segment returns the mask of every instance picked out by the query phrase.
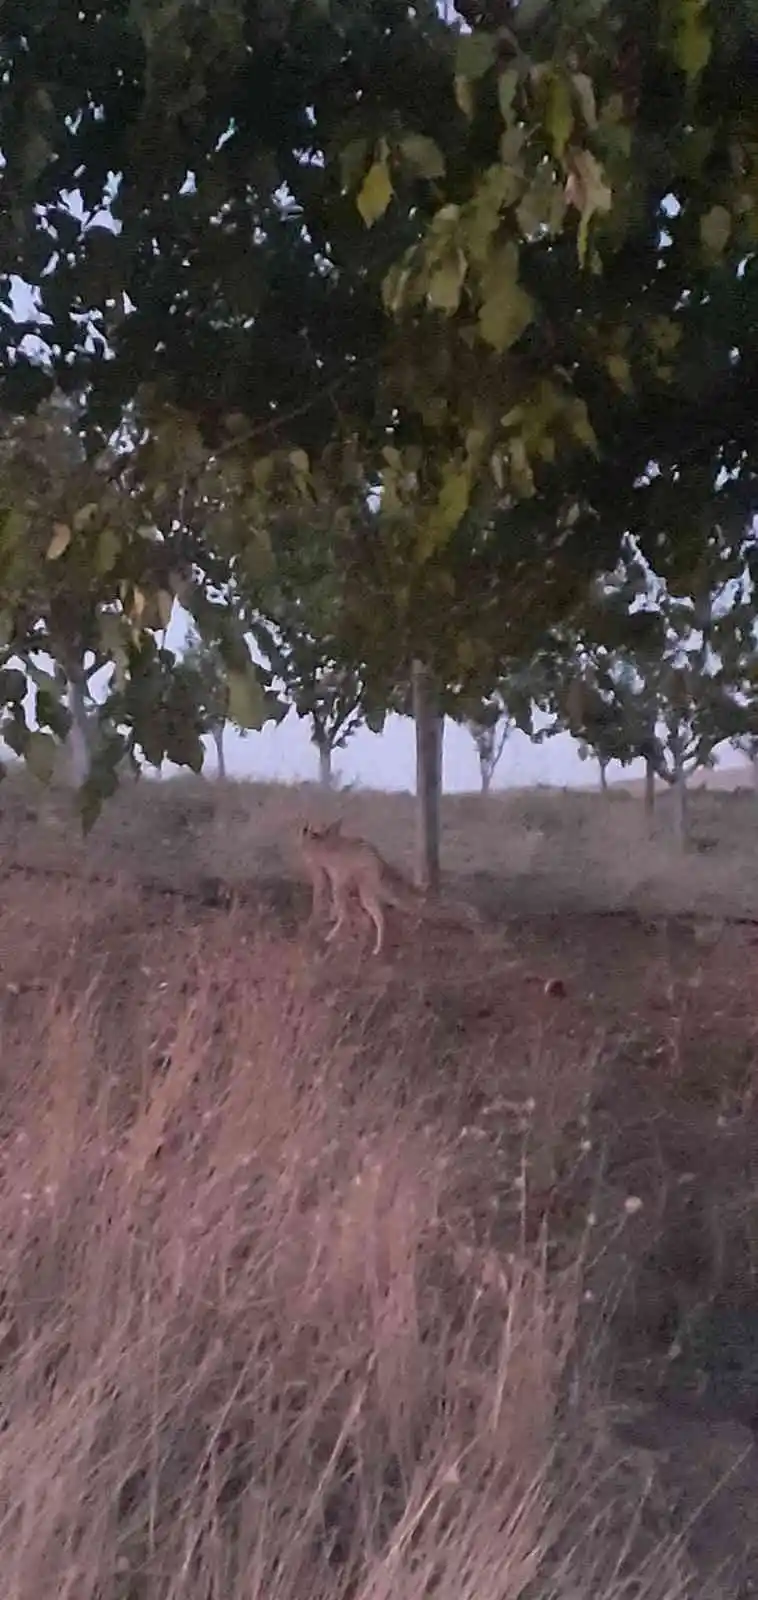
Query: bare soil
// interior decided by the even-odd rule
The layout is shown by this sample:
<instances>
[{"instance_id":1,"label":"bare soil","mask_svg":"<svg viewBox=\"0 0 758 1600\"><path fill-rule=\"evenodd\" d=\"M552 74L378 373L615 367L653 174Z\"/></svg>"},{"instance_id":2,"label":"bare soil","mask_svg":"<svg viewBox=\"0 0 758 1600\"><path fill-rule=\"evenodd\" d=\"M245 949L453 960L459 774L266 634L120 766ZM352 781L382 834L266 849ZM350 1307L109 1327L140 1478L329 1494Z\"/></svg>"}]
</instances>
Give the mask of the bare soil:
<instances>
[{"instance_id":1,"label":"bare soil","mask_svg":"<svg viewBox=\"0 0 758 1600\"><path fill-rule=\"evenodd\" d=\"M34 791L14 778L0 790L3 902L0 914L0 1241L3 1371L0 1477L11 1600L53 1593L132 1600L260 1595L425 1595L431 1588L498 1596L750 1594L758 1581L758 1116L756 1104L758 803L752 794L693 796L691 848L677 852L662 807L652 837L633 798L541 793L448 802L445 857L452 889L481 907L483 932L392 918L386 958L371 963L360 931L332 952L302 930L309 902L291 848L298 819L336 813L406 866L412 838L409 800L237 785L141 784L122 794L85 843L76 838L63 793Z\"/></svg>"}]
</instances>

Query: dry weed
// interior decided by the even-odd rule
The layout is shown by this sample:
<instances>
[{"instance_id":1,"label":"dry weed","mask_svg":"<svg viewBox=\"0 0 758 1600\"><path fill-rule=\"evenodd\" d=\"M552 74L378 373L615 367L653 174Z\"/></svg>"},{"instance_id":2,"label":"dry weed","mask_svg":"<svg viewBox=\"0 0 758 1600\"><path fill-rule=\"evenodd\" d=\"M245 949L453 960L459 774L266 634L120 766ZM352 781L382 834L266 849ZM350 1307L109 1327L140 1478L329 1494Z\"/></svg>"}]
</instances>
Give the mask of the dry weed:
<instances>
[{"instance_id":1,"label":"dry weed","mask_svg":"<svg viewBox=\"0 0 758 1600\"><path fill-rule=\"evenodd\" d=\"M565 1377L575 1343L576 1275L550 1283L542 1260L463 1247L453 1147L420 1105L399 1109L397 1036L367 1078L356 1041L296 948L261 936L246 946L232 917L212 945L184 925L148 954L118 1029L104 1019L113 991L81 941L40 1007L38 1027L12 1035L0 1167L0 1515L4 1600L38 1600L42 1594L88 1600L404 1600L626 1594L642 1487L628 1485L600 1454L585 1387L568 1406ZM684 1562L673 1546L640 1572L639 1591L660 1600L684 1592ZM421 1032L411 1011L404 1027L410 1067Z\"/></svg>"}]
</instances>

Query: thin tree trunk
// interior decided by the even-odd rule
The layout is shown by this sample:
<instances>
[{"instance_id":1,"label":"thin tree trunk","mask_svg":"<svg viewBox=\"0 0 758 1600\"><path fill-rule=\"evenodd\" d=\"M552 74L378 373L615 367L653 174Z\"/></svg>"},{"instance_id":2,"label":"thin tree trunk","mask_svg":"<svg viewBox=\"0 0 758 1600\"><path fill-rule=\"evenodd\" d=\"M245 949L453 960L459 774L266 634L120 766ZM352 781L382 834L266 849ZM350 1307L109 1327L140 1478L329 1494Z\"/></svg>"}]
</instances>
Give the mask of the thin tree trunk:
<instances>
[{"instance_id":1,"label":"thin tree trunk","mask_svg":"<svg viewBox=\"0 0 758 1600\"><path fill-rule=\"evenodd\" d=\"M645 781L644 802L645 812L649 817L653 815L655 806L655 768L651 759L647 757L645 767Z\"/></svg>"},{"instance_id":2,"label":"thin tree trunk","mask_svg":"<svg viewBox=\"0 0 758 1600\"><path fill-rule=\"evenodd\" d=\"M214 725L211 731L217 758L217 775L220 781L225 781L227 776L224 743L225 725L221 723Z\"/></svg>"},{"instance_id":3,"label":"thin tree trunk","mask_svg":"<svg viewBox=\"0 0 758 1600\"><path fill-rule=\"evenodd\" d=\"M443 718L440 713L437 690L432 675L421 661L414 661L412 668L412 693L416 743L416 878L418 886L435 895L440 887L440 824L442 776Z\"/></svg>"},{"instance_id":4,"label":"thin tree trunk","mask_svg":"<svg viewBox=\"0 0 758 1600\"><path fill-rule=\"evenodd\" d=\"M320 786L326 789L331 789L333 785L332 758L332 747L320 741L317 745L319 768L319 780Z\"/></svg>"},{"instance_id":5,"label":"thin tree trunk","mask_svg":"<svg viewBox=\"0 0 758 1600\"><path fill-rule=\"evenodd\" d=\"M66 742L70 779L76 787L81 787L89 776L91 764L90 725L86 702L85 676L82 667L73 667L69 669L68 678L69 688L68 697L71 725Z\"/></svg>"},{"instance_id":6,"label":"thin tree trunk","mask_svg":"<svg viewBox=\"0 0 758 1600\"><path fill-rule=\"evenodd\" d=\"M687 832L687 790L686 775L683 765L677 764L674 775L673 793L674 805L674 825L677 842L683 847L686 842Z\"/></svg>"},{"instance_id":7,"label":"thin tree trunk","mask_svg":"<svg viewBox=\"0 0 758 1600\"><path fill-rule=\"evenodd\" d=\"M488 795L491 789L493 774L493 769L489 762L480 760L480 791L482 795Z\"/></svg>"},{"instance_id":8,"label":"thin tree trunk","mask_svg":"<svg viewBox=\"0 0 758 1600\"><path fill-rule=\"evenodd\" d=\"M602 794L607 794L608 790L607 771L606 763L599 761L599 772L600 790Z\"/></svg>"},{"instance_id":9,"label":"thin tree trunk","mask_svg":"<svg viewBox=\"0 0 758 1600\"><path fill-rule=\"evenodd\" d=\"M758 754L749 757L752 774L753 787L757 796L758 794Z\"/></svg>"}]
</instances>

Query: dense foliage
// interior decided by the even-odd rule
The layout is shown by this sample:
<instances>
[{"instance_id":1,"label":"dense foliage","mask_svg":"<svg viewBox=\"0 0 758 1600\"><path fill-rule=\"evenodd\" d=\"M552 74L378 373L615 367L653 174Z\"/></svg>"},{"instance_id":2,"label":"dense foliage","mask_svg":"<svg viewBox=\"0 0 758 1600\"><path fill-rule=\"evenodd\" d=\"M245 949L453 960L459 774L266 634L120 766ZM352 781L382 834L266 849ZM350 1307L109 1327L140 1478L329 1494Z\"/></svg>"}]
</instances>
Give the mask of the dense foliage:
<instances>
[{"instance_id":1,"label":"dense foliage","mask_svg":"<svg viewBox=\"0 0 758 1600\"><path fill-rule=\"evenodd\" d=\"M461 0L454 26L431 3L216 0L66 0L27 7L8 0L0 45L0 269L0 393L9 435L55 386L76 398L84 474L120 441L101 497L82 479L80 504L37 503L35 482L0 476L0 627L8 656L45 611L51 558L59 597L71 586L87 638L115 662L116 636L122 669L138 678L148 660L172 675L154 642L156 614L179 596L234 675L240 721L254 722L267 712L229 597L240 584L265 616L267 584L277 591L277 531L284 516L304 541L326 538L340 590L333 654L378 696L405 679L415 656L455 691L485 695L554 628L587 612L592 577L611 566L628 532L659 572L685 591L702 582L714 552L737 573L756 559L744 536L755 505L753 442L758 349L755 248L758 231L758 20L754 0L519 0ZM34 309L20 323L12 313L14 274L34 287ZM68 644L46 638L65 677Z\"/></svg>"}]
</instances>

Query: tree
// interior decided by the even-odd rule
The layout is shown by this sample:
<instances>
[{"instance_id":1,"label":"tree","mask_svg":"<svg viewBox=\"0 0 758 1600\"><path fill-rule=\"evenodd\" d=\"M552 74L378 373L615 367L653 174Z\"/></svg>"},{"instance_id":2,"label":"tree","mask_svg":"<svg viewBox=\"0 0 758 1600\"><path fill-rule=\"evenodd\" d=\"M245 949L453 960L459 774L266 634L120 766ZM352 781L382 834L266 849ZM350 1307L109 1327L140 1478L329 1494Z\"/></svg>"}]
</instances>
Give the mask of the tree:
<instances>
[{"instance_id":1,"label":"tree","mask_svg":"<svg viewBox=\"0 0 758 1600\"><path fill-rule=\"evenodd\" d=\"M573 662L569 659L562 695L567 726L601 761L645 759L649 779L657 777L674 792L677 835L685 839L687 782L693 772L714 764L716 747L724 741L753 736L758 730L758 706L743 690L746 667L741 648L743 608L738 601L717 606L711 585L693 599L676 597L647 574L648 604L635 614L638 620L636 649L610 643L630 580L639 587L639 571L632 562L630 570L603 586L595 612L596 631L605 641L599 645L586 638L575 641Z\"/></svg>"},{"instance_id":2,"label":"tree","mask_svg":"<svg viewBox=\"0 0 758 1600\"><path fill-rule=\"evenodd\" d=\"M166 490L165 457L201 503L210 466L222 517L204 535L205 556L235 564L287 501L329 518L352 600L342 611L341 663L385 682L421 669L433 700L469 670L486 693L502 659L530 655L539 636L581 605L588 579L611 564L627 529L667 575L691 576L716 523L736 541L755 500L752 444L757 327L754 272L741 270L756 238L756 85L750 0L723 9L682 0L531 3L503 9L458 7L475 28L460 38L429 3L261 8L245 0L168 9L158 0L127 10L113 0L55 7L57 51L51 60L49 12L11 3L4 14L4 84L0 106L2 232L5 266L35 285L50 344L50 375L86 397L87 438L95 451L130 412L142 443L136 477L157 522ZM0 311L3 392L12 411L31 405L49 381L21 341L27 331ZM85 210L79 223L67 197L78 188ZM120 231L102 225L106 195Z\"/></svg>"},{"instance_id":3,"label":"tree","mask_svg":"<svg viewBox=\"0 0 758 1600\"><path fill-rule=\"evenodd\" d=\"M462 722L474 741L479 764L481 793L486 795L490 792L493 776L504 751L507 740L517 724L517 718L504 700L500 691L496 690L491 694L467 704L461 717Z\"/></svg>"},{"instance_id":4,"label":"tree","mask_svg":"<svg viewBox=\"0 0 758 1600\"><path fill-rule=\"evenodd\" d=\"M333 782L332 760L335 749L343 749L369 717L364 701L364 688L358 673L336 665L330 657L326 643L315 639L298 626L294 615L288 626L281 618L275 624L261 619L251 625L257 646L265 658L274 679L282 685L287 700L298 716L309 721L311 739L318 756L320 784L331 789ZM376 732L381 731L382 715L373 724Z\"/></svg>"},{"instance_id":5,"label":"tree","mask_svg":"<svg viewBox=\"0 0 758 1600\"><path fill-rule=\"evenodd\" d=\"M218 776L223 781L226 777L224 738L229 708L229 688L225 672L217 651L209 645L195 632L183 657L183 667L194 681L195 697L204 731L212 738L216 751Z\"/></svg>"}]
</instances>

